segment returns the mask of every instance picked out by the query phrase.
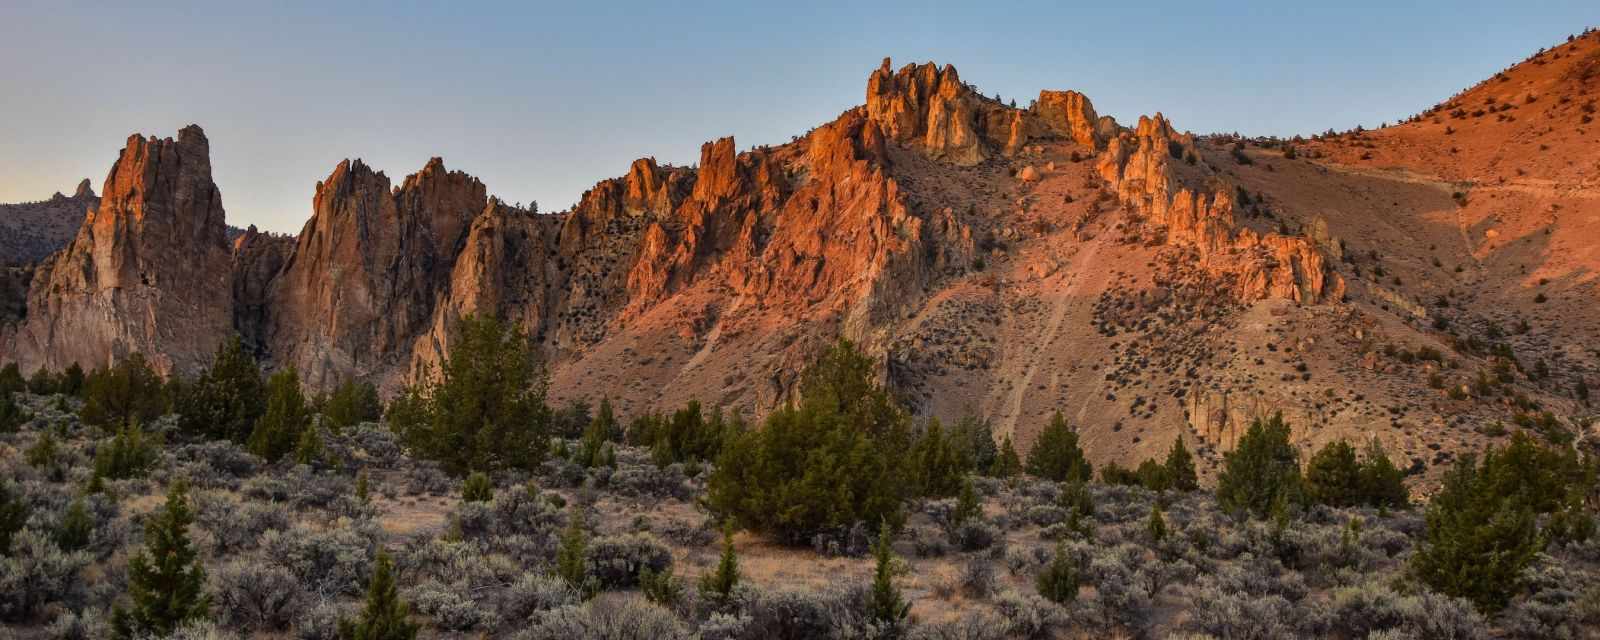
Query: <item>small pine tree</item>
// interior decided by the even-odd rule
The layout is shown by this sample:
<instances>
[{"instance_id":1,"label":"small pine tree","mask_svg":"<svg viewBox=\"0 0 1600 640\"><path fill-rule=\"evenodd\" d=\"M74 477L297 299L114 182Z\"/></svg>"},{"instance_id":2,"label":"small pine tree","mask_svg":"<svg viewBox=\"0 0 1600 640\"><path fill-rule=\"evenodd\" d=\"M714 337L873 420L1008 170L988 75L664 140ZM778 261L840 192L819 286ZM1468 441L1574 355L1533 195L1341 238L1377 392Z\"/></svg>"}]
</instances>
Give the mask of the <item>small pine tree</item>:
<instances>
[{"instance_id":1,"label":"small pine tree","mask_svg":"<svg viewBox=\"0 0 1600 640\"><path fill-rule=\"evenodd\" d=\"M94 472L95 477L105 479L123 479L141 477L154 464L157 454L157 445L146 440L141 428L135 424L127 424L107 443L102 443L95 451Z\"/></svg>"},{"instance_id":2,"label":"small pine tree","mask_svg":"<svg viewBox=\"0 0 1600 640\"><path fill-rule=\"evenodd\" d=\"M374 574L368 588L365 607L357 620L344 619L340 621L338 629L338 640L414 640L421 626L409 620L409 605L401 600L393 573L393 564L387 553L380 552L376 560Z\"/></svg>"},{"instance_id":3,"label":"small pine tree","mask_svg":"<svg viewBox=\"0 0 1600 640\"><path fill-rule=\"evenodd\" d=\"M921 495L933 497L946 497L959 492L965 471L965 464L951 440L946 434L939 420L931 417L923 433L914 446L910 455L916 483Z\"/></svg>"},{"instance_id":4,"label":"small pine tree","mask_svg":"<svg viewBox=\"0 0 1600 640\"><path fill-rule=\"evenodd\" d=\"M1058 604L1064 604L1076 600L1080 582L1080 574L1077 562L1070 555L1066 546L1063 542L1058 547L1050 564L1046 566L1036 579L1036 589L1041 596Z\"/></svg>"},{"instance_id":5,"label":"small pine tree","mask_svg":"<svg viewBox=\"0 0 1600 640\"><path fill-rule=\"evenodd\" d=\"M27 384L28 392L34 395L51 395L57 392L59 384L56 378L48 369L41 365L29 379Z\"/></svg>"},{"instance_id":6,"label":"small pine tree","mask_svg":"<svg viewBox=\"0 0 1600 640\"><path fill-rule=\"evenodd\" d=\"M260 420L256 423L247 444L251 452L273 463L293 451L303 431L309 426L310 412L301 389L298 373L291 367L276 373L268 380L266 409Z\"/></svg>"},{"instance_id":7,"label":"small pine tree","mask_svg":"<svg viewBox=\"0 0 1600 640\"><path fill-rule=\"evenodd\" d=\"M1418 579L1439 593L1469 599L1482 611L1493 612L1503 608L1521 587L1523 570L1544 546L1537 532L1534 511L1510 496L1496 494L1495 480L1491 477L1493 462L1492 457L1481 469L1473 455L1463 456L1445 476L1442 490L1429 502L1423 543L1412 558L1411 569Z\"/></svg>"},{"instance_id":8,"label":"small pine tree","mask_svg":"<svg viewBox=\"0 0 1600 640\"><path fill-rule=\"evenodd\" d=\"M1159 504L1153 504L1146 525L1146 530L1152 543L1160 543L1166 538L1167 532L1167 527Z\"/></svg>"},{"instance_id":9,"label":"small pine tree","mask_svg":"<svg viewBox=\"0 0 1600 640\"><path fill-rule=\"evenodd\" d=\"M1022 465L1020 457L1015 448L1010 435L1005 435L991 472L993 476L1001 478L1014 478L1022 472Z\"/></svg>"},{"instance_id":10,"label":"small pine tree","mask_svg":"<svg viewBox=\"0 0 1600 640\"><path fill-rule=\"evenodd\" d=\"M85 381L85 373L83 369L77 362L73 362L63 373L61 378L60 393L72 396L81 396Z\"/></svg>"},{"instance_id":11,"label":"small pine tree","mask_svg":"<svg viewBox=\"0 0 1600 640\"><path fill-rule=\"evenodd\" d=\"M178 426L184 433L215 439L226 439L243 444L250 435L253 427L265 411L266 395L265 386L259 366L237 335L219 344L210 366L189 384L185 384L175 396L175 409L179 415Z\"/></svg>"},{"instance_id":12,"label":"small pine tree","mask_svg":"<svg viewBox=\"0 0 1600 640\"><path fill-rule=\"evenodd\" d=\"M580 507L575 505L569 513L568 524L560 538L556 561L558 574L571 586L576 589L587 591L591 585L588 579L587 556L588 540Z\"/></svg>"},{"instance_id":13,"label":"small pine tree","mask_svg":"<svg viewBox=\"0 0 1600 640\"><path fill-rule=\"evenodd\" d=\"M204 591L205 572L199 561L198 552L189 539L188 528L193 521L186 485L178 480L169 489L165 506L146 523L145 549L129 560L127 592L132 605L127 610L118 605L113 612L113 629L120 640L149 635L166 636L187 622L206 619L211 599Z\"/></svg>"},{"instance_id":14,"label":"small pine tree","mask_svg":"<svg viewBox=\"0 0 1600 640\"><path fill-rule=\"evenodd\" d=\"M674 574L673 566L669 565L661 572L657 572L647 565L640 568L639 576L639 584L647 600L666 607L673 607L682 601L683 593L683 584Z\"/></svg>"},{"instance_id":15,"label":"small pine tree","mask_svg":"<svg viewBox=\"0 0 1600 640\"><path fill-rule=\"evenodd\" d=\"M1037 477L1058 481L1086 482L1093 477L1092 465L1088 462L1078 444L1079 437L1060 412L1056 411L1046 428L1039 436L1029 454L1026 469L1028 473Z\"/></svg>"},{"instance_id":16,"label":"small pine tree","mask_svg":"<svg viewBox=\"0 0 1600 640\"><path fill-rule=\"evenodd\" d=\"M160 377L141 354L133 353L109 369L97 369L84 381L84 403L79 412L81 419L92 426L115 427L135 421L148 422L161 416L168 408L168 396Z\"/></svg>"},{"instance_id":17,"label":"small pine tree","mask_svg":"<svg viewBox=\"0 0 1600 640\"><path fill-rule=\"evenodd\" d=\"M1181 436L1174 441L1165 461L1165 467L1173 489L1182 492L1195 491L1198 487L1198 479L1192 456L1185 446Z\"/></svg>"},{"instance_id":18,"label":"small pine tree","mask_svg":"<svg viewBox=\"0 0 1600 640\"><path fill-rule=\"evenodd\" d=\"M962 485L952 516L952 523L957 527L968 522L982 517L982 506L976 492L974 483L970 477L963 479Z\"/></svg>"},{"instance_id":19,"label":"small pine tree","mask_svg":"<svg viewBox=\"0 0 1600 640\"><path fill-rule=\"evenodd\" d=\"M490 502L493 498L494 488L491 480L488 475L481 472L472 472L463 483L462 498L464 502Z\"/></svg>"},{"instance_id":20,"label":"small pine tree","mask_svg":"<svg viewBox=\"0 0 1600 640\"><path fill-rule=\"evenodd\" d=\"M726 605L740 579L738 561L733 542L733 528L731 524L724 525L723 547L719 564L713 572L702 576L700 590L702 594L720 605Z\"/></svg>"},{"instance_id":21,"label":"small pine tree","mask_svg":"<svg viewBox=\"0 0 1600 640\"><path fill-rule=\"evenodd\" d=\"M72 502L57 529L55 538L59 547L66 551L75 551L80 550L88 546L94 530L94 522L87 509L85 498L80 496Z\"/></svg>"},{"instance_id":22,"label":"small pine tree","mask_svg":"<svg viewBox=\"0 0 1600 640\"><path fill-rule=\"evenodd\" d=\"M0 369L0 395L7 397L14 393L20 393L27 390L27 382L22 373L19 366L16 362L10 362Z\"/></svg>"},{"instance_id":23,"label":"small pine tree","mask_svg":"<svg viewBox=\"0 0 1600 640\"><path fill-rule=\"evenodd\" d=\"M58 449L55 438L48 430L40 435L35 443L24 452L24 457L30 466L40 469L50 469L56 466L58 455Z\"/></svg>"},{"instance_id":24,"label":"small pine tree","mask_svg":"<svg viewBox=\"0 0 1600 640\"><path fill-rule=\"evenodd\" d=\"M1256 419L1238 443L1236 449L1225 456L1223 470L1218 479L1217 496L1223 507L1231 511L1247 511L1258 517L1265 517L1281 497L1292 500L1299 499L1301 484L1298 450L1290 442L1290 426L1283 421L1281 414L1277 414L1268 419Z\"/></svg>"},{"instance_id":25,"label":"small pine tree","mask_svg":"<svg viewBox=\"0 0 1600 640\"><path fill-rule=\"evenodd\" d=\"M0 479L0 556L9 556L13 537L24 527L31 510L22 495L13 495L14 487L9 480Z\"/></svg>"},{"instance_id":26,"label":"small pine tree","mask_svg":"<svg viewBox=\"0 0 1600 640\"><path fill-rule=\"evenodd\" d=\"M1153 459L1147 459L1141 464L1136 473L1138 484L1152 491L1162 492L1172 487L1172 482L1165 465L1157 462Z\"/></svg>"},{"instance_id":27,"label":"small pine tree","mask_svg":"<svg viewBox=\"0 0 1600 640\"><path fill-rule=\"evenodd\" d=\"M892 631L900 629L909 613L910 603L906 602L893 581L895 572L895 559L891 543L891 527L886 522L880 528L878 538L873 549L876 564L869 604L870 617Z\"/></svg>"},{"instance_id":28,"label":"small pine tree","mask_svg":"<svg viewBox=\"0 0 1600 640\"><path fill-rule=\"evenodd\" d=\"M369 487L369 476L367 470L363 469L358 472L356 479L355 494L356 499L364 504L370 502Z\"/></svg>"}]
</instances>

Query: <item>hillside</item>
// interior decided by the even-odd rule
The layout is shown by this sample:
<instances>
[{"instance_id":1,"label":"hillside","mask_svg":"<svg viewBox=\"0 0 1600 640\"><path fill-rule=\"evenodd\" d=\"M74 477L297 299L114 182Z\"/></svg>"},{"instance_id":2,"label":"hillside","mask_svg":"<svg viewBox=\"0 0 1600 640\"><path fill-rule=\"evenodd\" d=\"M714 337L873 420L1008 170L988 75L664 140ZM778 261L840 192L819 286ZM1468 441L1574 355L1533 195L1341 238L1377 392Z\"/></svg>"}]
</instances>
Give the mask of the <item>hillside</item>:
<instances>
[{"instance_id":1,"label":"hillside","mask_svg":"<svg viewBox=\"0 0 1600 640\"><path fill-rule=\"evenodd\" d=\"M1005 105L973 92L952 66L884 64L868 78L865 103L788 144L739 151L731 138L707 143L693 169L639 159L622 177L600 182L570 211L536 215L491 198L487 185L436 160L398 184L360 160L343 161L317 187L310 219L296 238L228 233L203 131L191 125L175 139L132 137L102 190L107 197L65 249L38 267L25 318L0 336L0 359L31 368L103 364L134 351L145 352L164 373L193 373L235 331L271 368L293 365L314 389L363 378L391 393L441 360L458 319L473 312L505 317L536 340L547 360L553 401L610 398L624 417L676 408L693 399L758 417L791 397L801 364L840 335L864 345L889 387L920 416L979 416L1026 449L1052 412L1060 409L1078 426L1092 460L1132 462L1161 453L1179 436L1197 444L1205 476L1253 416L1282 411L1295 425L1298 445L1377 437L1422 475L1500 435L1495 423L1559 431L1584 430L1581 388L1596 377L1594 299L1596 149L1584 105L1593 105L1597 37L1587 36L1538 55L1405 124L1297 142L1195 137L1155 114L1128 126L1097 114L1087 96L1046 90L1026 109Z\"/></svg>"}]
</instances>

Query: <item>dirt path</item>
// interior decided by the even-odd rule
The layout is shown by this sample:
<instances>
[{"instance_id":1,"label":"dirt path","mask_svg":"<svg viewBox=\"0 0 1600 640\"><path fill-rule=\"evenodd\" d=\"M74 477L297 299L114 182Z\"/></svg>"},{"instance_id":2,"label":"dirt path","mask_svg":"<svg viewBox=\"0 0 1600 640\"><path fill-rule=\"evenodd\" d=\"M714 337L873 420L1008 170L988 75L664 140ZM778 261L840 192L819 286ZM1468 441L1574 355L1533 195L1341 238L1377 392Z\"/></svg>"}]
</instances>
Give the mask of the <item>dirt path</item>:
<instances>
[{"instance_id":1,"label":"dirt path","mask_svg":"<svg viewBox=\"0 0 1600 640\"><path fill-rule=\"evenodd\" d=\"M1057 289L1051 296L1052 304L1050 315L1042 331L1029 343L1025 357L1015 365L1003 368L999 373L999 378L1012 381L1010 388L1004 392L1003 407L1000 411L991 411L989 417L994 422L1000 434L1015 435L1015 429L1022 412L1024 398L1041 366L1041 361L1048 349L1061 335L1062 324L1087 279L1087 269L1091 267L1101 243L1090 241L1071 258L1070 262L1058 271L1058 277L1066 278L1068 282L1064 288Z\"/></svg>"}]
</instances>

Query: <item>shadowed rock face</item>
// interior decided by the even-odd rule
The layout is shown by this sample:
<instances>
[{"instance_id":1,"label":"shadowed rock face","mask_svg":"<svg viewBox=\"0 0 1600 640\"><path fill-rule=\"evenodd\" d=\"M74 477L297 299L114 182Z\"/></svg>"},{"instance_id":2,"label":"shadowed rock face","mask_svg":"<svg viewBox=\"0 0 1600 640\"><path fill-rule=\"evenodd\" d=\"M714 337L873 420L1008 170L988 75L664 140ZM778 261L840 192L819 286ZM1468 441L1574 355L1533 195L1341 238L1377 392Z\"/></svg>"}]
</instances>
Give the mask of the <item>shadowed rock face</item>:
<instances>
[{"instance_id":1,"label":"shadowed rock face","mask_svg":"<svg viewBox=\"0 0 1600 640\"><path fill-rule=\"evenodd\" d=\"M182 128L176 140L131 136L105 180L100 207L89 212L72 243L40 267L31 286L28 317L9 339L13 359L28 364L62 368L73 362L96 366L135 351L146 353L162 372L190 372L209 359L217 338L232 332L231 262L220 192L212 181L208 141L199 126Z\"/></svg>"}]
</instances>

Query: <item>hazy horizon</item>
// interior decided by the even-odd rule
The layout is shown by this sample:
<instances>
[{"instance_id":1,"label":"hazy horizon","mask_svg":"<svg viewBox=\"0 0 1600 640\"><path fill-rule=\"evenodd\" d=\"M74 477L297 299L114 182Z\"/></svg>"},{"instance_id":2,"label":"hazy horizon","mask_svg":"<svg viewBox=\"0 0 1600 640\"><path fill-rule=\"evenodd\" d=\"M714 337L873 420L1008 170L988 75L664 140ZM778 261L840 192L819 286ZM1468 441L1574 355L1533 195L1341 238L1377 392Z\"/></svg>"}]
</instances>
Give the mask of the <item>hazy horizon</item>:
<instances>
[{"instance_id":1,"label":"hazy horizon","mask_svg":"<svg viewBox=\"0 0 1600 640\"><path fill-rule=\"evenodd\" d=\"M360 157L397 183L434 156L485 181L490 193L510 202L539 201L543 211L564 210L597 181L624 174L635 157L691 165L702 142L733 134L740 149L784 142L862 102L867 75L884 58L954 64L981 92L1025 104L1042 89L1075 89L1088 95L1098 110L1124 123L1160 110L1182 130L1287 136L1391 122L1408 116L1598 21L1593 4L1562 1L1532 11L1502 4L1437 3L1430 7L1283 7L1261 2L1206 13L1184 2L1078 8L1023 4L1000 11L981 7L872 6L560 6L407 7L382 13L296 3L270 7L165 6L160 8L21 3L0 7L0 104L9 116L0 127L0 202L39 201L88 177L96 191L129 134L169 137L191 122L203 126L212 142L213 165L230 224L296 234L310 213L313 187L342 159Z\"/></svg>"}]
</instances>

